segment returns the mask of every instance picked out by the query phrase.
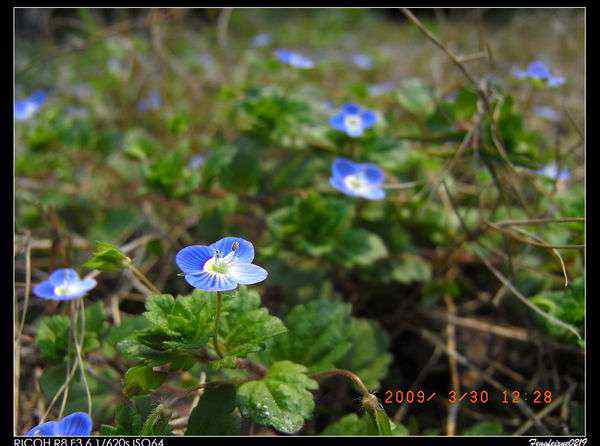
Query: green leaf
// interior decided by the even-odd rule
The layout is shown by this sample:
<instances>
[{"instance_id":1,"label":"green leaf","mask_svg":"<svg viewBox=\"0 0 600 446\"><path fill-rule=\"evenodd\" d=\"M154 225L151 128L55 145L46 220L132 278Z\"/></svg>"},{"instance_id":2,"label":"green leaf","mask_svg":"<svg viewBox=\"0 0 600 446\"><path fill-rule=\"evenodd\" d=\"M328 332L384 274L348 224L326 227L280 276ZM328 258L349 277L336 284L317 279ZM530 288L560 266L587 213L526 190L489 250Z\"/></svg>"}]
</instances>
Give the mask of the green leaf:
<instances>
[{"instance_id":1,"label":"green leaf","mask_svg":"<svg viewBox=\"0 0 600 446\"><path fill-rule=\"evenodd\" d=\"M124 254L115 246L109 243L103 242L97 242L96 246L91 258L84 263L84 266L90 269L94 269L104 271L117 271L128 268L129 264L131 263L131 259Z\"/></svg>"},{"instance_id":2,"label":"green leaf","mask_svg":"<svg viewBox=\"0 0 600 446\"><path fill-rule=\"evenodd\" d=\"M115 414L115 426L103 425L100 430L102 435L111 436L116 436L127 435L138 436L142 435L151 436L172 435L172 430L169 424L171 414L164 406L155 404L149 396L138 396L118 405Z\"/></svg>"},{"instance_id":3,"label":"green leaf","mask_svg":"<svg viewBox=\"0 0 600 446\"><path fill-rule=\"evenodd\" d=\"M124 380L124 394L127 396L133 396L148 393L156 389L162 385L166 379L168 375L167 373L154 371L150 366L138 365L127 370Z\"/></svg>"},{"instance_id":4,"label":"green leaf","mask_svg":"<svg viewBox=\"0 0 600 446\"><path fill-rule=\"evenodd\" d=\"M193 294L175 299L169 295L155 295L148 298L144 316L151 326L120 342L119 349L130 358L144 361L146 365L155 366L170 363L170 370L187 369L197 362L200 354L208 352L216 355L212 346L217 294L195 290ZM226 365L231 366L233 357L245 357L251 353L258 352L268 347L276 336L283 334L286 330L282 322L277 318L268 314L267 308L260 308L260 297L257 292L242 286L235 292L222 294L221 320L218 338L225 356L224 360L212 361L211 366L218 367Z\"/></svg>"},{"instance_id":5,"label":"green leaf","mask_svg":"<svg viewBox=\"0 0 600 446\"><path fill-rule=\"evenodd\" d=\"M353 319L346 329L349 337L348 340L351 345L351 349L346 354L344 358L338 362L338 367L350 370L357 374L368 388L374 390L379 388L381 380L387 375L392 359L392 355L388 352L389 344L389 338L376 321L364 319Z\"/></svg>"},{"instance_id":6,"label":"green leaf","mask_svg":"<svg viewBox=\"0 0 600 446\"><path fill-rule=\"evenodd\" d=\"M204 391L200 400L191 412L186 430L185 435L239 435L240 431L241 423L240 417L234 412L237 405L236 401L237 397L235 385L222 385L214 388L209 388Z\"/></svg>"},{"instance_id":7,"label":"green leaf","mask_svg":"<svg viewBox=\"0 0 600 446\"><path fill-rule=\"evenodd\" d=\"M36 338L36 344L40 351L41 357L46 361L53 363L60 363L64 361L68 354L70 320L67 316L61 315L54 315L56 316L43 317L39 323Z\"/></svg>"},{"instance_id":8,"label":"green leaf","mask_svg":"<svg viewBox=\"0 0 600 446\"><path fill-rule=\"evenodd\" d=\"M380 435L376 423L373 422L373 417L366 413L361 417L354 413L345 416L336 422L331 424L321 432L321 435L336 436L355 436L376 435ZM399 424L397 425L390 421L391 430L389 435L400 436L408 435L408 430L403 426Z\"/></svg>"},{"instance_id":9,"label":"green leaf","mask_svg":"<svg viewBox=\"0 0 600 446\"><path fill-rule=\"evenodd\" d=\"M426 116L434 112L435 105L434 98L430 88L426 87L419 79L410 79L405 82L403 86L398 89L397 96L399 103L410 112L416 115Z\"/></svg>"},{"instance_id":10,"label":"green leaf","mask_svg":"<svg viewBox=\"0 0 600 446\"><path fill-rule=\"evenodd\" d=\"M583 333L585 318L585 284L584 277L579 277L571 282L568 288L560 291L546 291L538 294L531 299L531 301L555 317L573 326ZM536 315L538 322L545 327L548 332L557 338L567 340L573 343L577 342L580 346L584 345L583 341L576 338L573 333L551 323L546 319Z\"/></svg>"},{"instance_id":11,"label":"green leaf","mask_svg":"<svg viewBox=\"0 0 600 446\"><path fill-rule=\"evenodd\" d=\"M376 261L387 256L388 252L384 242L378 235L369 231L362 229L356 229L352 228L344 233L337 244L337 248L330 258L342 264L347 267L372 265Z\"/></svg>"},{"instance_id":12,"label":"green leaf","mask_svg":"<svg viewBox=\"0 0 600 446\"><path fill-rule=\"evenodd\" d=\"M306 367L289 361L281 361L273 364L269 369L267 374L263 379L242 384L238 390L238 404L242 416L251 418L256 423L273 427L279 431L286 433L294 433L300 430L304 424L305 420L311 416L315 404L310 390L318 389L318 383L306 375Z\"/></svg>"},{"instance_id":13,"label":"green leaf","mask_svg":"<svg viewBox=\"0 0 600 446\"><path fill-rule=\"evenodd\" d=\"M286 318L286 324L288 328L288 334L278 338L273 346L263 358L268 361L281 360L289 360L307 366L312 373L332 368L344 357L351 347L351 343L348 338L348 327L350 323L351 305L328 299L319 299L303 305L299 305L293 308Z\"/></svg>"},{"instance_id":14,"label":"green leaf","mask_svg":"<svg viewBox=\"0 0 600 446\"><path fill-rule=\"evenodd\" d=\"M351 306L335 300L321 298L303 305L298 305L291 310L286 318L288 333L276 339L273 346L260 355L260 360L267 364L282 360L287 360L307 366L311 374L333 368L343 368L355 372L369 388L378 389L380 380L387 374L392 358L387 351L389 344L388 337L375 322L351 317Z\"/></svg>"},{"instance_id":15,"label":"green leaf","mask_svg":"<svg viewBox=\"0 0 600 446\"><path fill-rule=\"evenodd\" d=\"M417 255L405 253L399 261L394 261L391 273L391 277L392 279L404 284L408 284L412 282L426 282L430 280L432 275L431 265L421 257Z\"/></svg>"},{"instance_id":16,"label":"green leaf","mask_svg":"<svg viewBox=\"0 0 600 446\"><path fill-rule=\"evenodd\" d=\"M468 429L465 430L463 434L465 435L472 436L498 435L502 435L504 433L502 423L499 421L493 420L495 421L484 421L477 423Z\"/></svg>"}]
</instances>

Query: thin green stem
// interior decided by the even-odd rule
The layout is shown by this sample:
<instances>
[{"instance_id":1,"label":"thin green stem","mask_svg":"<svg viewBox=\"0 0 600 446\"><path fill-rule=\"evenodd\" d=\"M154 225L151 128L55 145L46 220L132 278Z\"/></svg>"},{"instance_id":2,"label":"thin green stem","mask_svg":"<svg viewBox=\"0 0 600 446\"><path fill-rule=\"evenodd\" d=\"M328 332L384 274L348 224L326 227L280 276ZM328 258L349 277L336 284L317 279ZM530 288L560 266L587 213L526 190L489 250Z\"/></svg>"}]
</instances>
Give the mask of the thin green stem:
<instances>
[{"instance_id":1,"label":"thin green stem","mask_svg":"<svg viewBox=\"0 0 600 446\"><path fill-rule=\"evenodd\" d=\"M214 347L217 354L221 359L224 356L220 348L218 341L218 332L220 324L221 307L222 301L222 297L221 292L217 292L216 303L215 316L214 331L213 335L214 343Z\"/></svg>"},{"instance_id":2,"label":"thin green stem","mask_svg":"<svg viewBox=\"0 0 600 446\"><path fill-rule=\"evenodd\" d=\"M142 273L139 269L132 264L130 264L129 267L130 269L139 280L154 293L159 294L161 293L159 289Z\"/></svg>"},{"instance_id":3,"label":"thin green stem","mask_svg":"<svg viewBox=\"0 0 600 446\"><path fill-rule=\"evenodd\" d=\"M333 370L316 373L312 375L312 378L318 379L323 377L336 376L343 376L353 381L357 386L364 397L368 397L371 395L369 391L360 378L354 373L350 371L341 369L333 369Z\"/></svg>"}]
</instances>

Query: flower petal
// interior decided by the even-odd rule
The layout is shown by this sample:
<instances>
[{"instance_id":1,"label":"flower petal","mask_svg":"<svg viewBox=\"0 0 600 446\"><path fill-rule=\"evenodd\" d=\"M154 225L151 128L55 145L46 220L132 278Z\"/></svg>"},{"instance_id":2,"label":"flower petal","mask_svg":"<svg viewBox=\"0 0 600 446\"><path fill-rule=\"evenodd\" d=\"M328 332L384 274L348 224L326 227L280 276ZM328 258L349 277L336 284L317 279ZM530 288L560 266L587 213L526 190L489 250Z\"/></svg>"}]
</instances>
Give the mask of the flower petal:
<instances>
[{"instance_id":1,"label":"flower petal","mask_svg":"<svg viewBox=\"0 0 600 446\"><path fill-rule=\"evenodd\" d=\"M378 185L384 182L385 175L382 169L376 165L371 163L366 163L362 165L364 169L363 173L368 182L373 185Z\"/></svg>"},{"instance_id":2,"label":"flower petal","mask_svg":"<svg viewBox=\"0 0 600 446\"><path fill-rule=\"evenodd\" d=\"M338 176L334 176L332 177L331 177L329 183L330 181L331 186L344 193L351 196L358 196L358 194L353 190L347 187L346 183L344 182L343 178L342 178Z\"/></svg>"},{"instance_id":3,"label":"flower petal","mask_svg":"<svg viewBox=\"0 0 600 446\"><path fill-rule=\"evenodd\" d=\"M38 425L30 429L24 436L30 437L35 436L58 436L57 427L58 423L55 421L49 421Z\"/></svg>"},{"instance_id":4,"label":"flower petal","mask_svg":"<svg viewBox=\"0 0 600 446\"><path fill-rule=\"evenodd\" d=\"M237 283L222 274L211 273L207 272L202 272L195 274L186 274L185 279L189 284L195 288L207 291L227 291L235 289L237 287Z\"/></svg>"},{"instance_id":5,"label":"flower petal","mask_svg":"<svg viewBox=\"0 0 600 446\"><path fill-rule=\"evenodd\" d=\"M346 131L345 122L345 117L343 113L341 113L331 117L329 122L332 127L340 131Z\"/></svg>"},{"instance_id":6,"label":"flower petal","mask_svg":"<svg viewBox=\"0 0 600 446\"><path fill-rule=\"evenodd\" d=\"M59 269L55 271L49 276L48 281L49 281L56 286L62 285L65 282L70 282L74 281L79 280L79 276L75 270L70 268L65 268L63 269Z\"/></svg>"},{"instance_id":7,"label":"flower petal","mask_svg":"<svg viewBox=\"0 0 600 446\"><path fill-rule=\"evenodd\" d=\"M365 129L363 125L359 125L361 126L354 127L350 127L346 126L345 131L348 135L352 137L356 137L361 136L364 132Z\"/></svg>"},{"instance_id":8,"label":"flower petal","mask_svg":"<svg viewBox=\"0 0 600 446\"><path fill-rule=\"evenodd\" d=\"M46 93L42 90L36 90L29 98L29 100L33 102L37 107L40 107L45 101L46 97Z\"/></svg>"},{"instance_id":9,"label":"flower petal","mask_svg":"<svg viewBox=\"0 0 600 446\"><path fill-rule=\"evenodd\" d=\"M360 166L359 164L345 158L337 157L334 161L332 165L332 170L333 176L345 177L352 174L355 174L360 171Z\"/></svg>"},{"instance_id":10,"label":"flower petal","mask_svg":"<svg viewBox=\"0 0 600 446\"><path fill-rule=\"evenodd\" d=\"M341 109L342 113L347 114L359 114L361 111L361 107L358 105L354 103L347 103L343 105Z\"/></svg>"},{"instance_id":11,"label":"flower petal","mask_svg":"<svg viewBox=\"0 0 600 446\"><path fill-rule=\"evenodd\" d=\"M251 263L254 258L254 248L251 242L238 237L226 237L210 245L211 249L219 251L223 257L230 253L232 250L233 244L237 242L238 245L231 261Z\"/></svg>"},{"instance_id":12,"label":"flower petal","mask_svg":"<svg viewBox=\"0 0 600 446\"><path fill-rule=\"evenodd\" d=\"M44 299L57 299L58 297L55 293L55 285L48 280L46 280L34 286L32 292L38 297Z\"/></svg>"},{"instance_id":13,"label":"flower petal","mask_svg":"<svg viewBox=\"0 0 600 446\"><path fill-rule=\"evenodd\" d=\"M365 129L369 128L376 124L378 119L376 114L372 111L368 110L365 110L361 115L363 127Z\"/></svg>"},{"instance_id":14,"label":"flower petal","mask_svg":"<svg viewBox=\"0 0 600 446\"><path fill-rule=\"evenodd\" d=\"M65 417L60 421L58 422L57 431L60 436L89 436L92 429L92 421L89 415L83 412L77 412Z\"/></svg>"},{"instance_id":15,"label":"flower petal","mask_svg":"<svg viewBox=\"0 0 600 446\"><path fill-rule=\"evenodd\" d=\"M240 263L236 262L229 266L228 274L231 278L233 280L243 285L248 285L260 282L266 279L268 275L268 273L263 267L249 263Z\"/></svg>"},{"instance_id":16,"label":"flower petal","mask_svg":"<svg viewBox=\"0 0 600 446\"><path fill-rule=\"evenodd\" d=\"M366 190L361 193L361 197L371 200L381 200L385 198L385 192L382 188L374 187Z\"/></svg>"},{"instance_id":17,"label":"flower petal","mask_svg":"<svg viewBox=\"0 0 600 446\"><path fill-rule=\"evenodd\" d=\"M214 254L213 250L210 247L202 245L192 245L194 246L189 246L182 249L176 254L175 261L180 269L185 273L189 273L202 271L204 265Z\"/></svg>"}]
</instances>

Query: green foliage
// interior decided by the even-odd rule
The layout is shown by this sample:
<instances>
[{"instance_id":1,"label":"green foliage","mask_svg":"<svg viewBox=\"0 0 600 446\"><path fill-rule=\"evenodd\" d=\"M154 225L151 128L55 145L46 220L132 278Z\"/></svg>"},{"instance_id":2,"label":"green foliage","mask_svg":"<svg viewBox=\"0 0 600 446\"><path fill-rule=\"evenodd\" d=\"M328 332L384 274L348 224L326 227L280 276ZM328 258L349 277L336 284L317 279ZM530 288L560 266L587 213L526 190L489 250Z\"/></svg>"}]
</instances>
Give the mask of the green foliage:
<instances>
[{"instance_id":1,"label":"green foliage","mask_svg":"<svg viewBox=\"0 0 600 446\"><path fill-rule=\"evenodd\" d=\"M504 434L504 430L501 421L483 421L477 423L469 428L463 432L463 435L474 436L480 436L493 435L495 436Z\"/></svg>"},{"instance_id":2,"label":"green foliage","mask_svg":"<svg viewBox=\"0 0 600 446\"><path fill-rule=\"evenodd\" d=\"M91 258L84 263L84 266L91 269L97 269L97 270L113 272L128 268L129 264L131 263L131 259L124 254L115 246L106 242L97 242L96 246Z\"/></svg>"},{"instance_id":3,"label":"green foliage","mask_svg":"<svg viewBox=\"0 0 600 446\"><path fill-rule=\"evenodd\" d=\"M318 383L307 376L306 367L289 361L279 361L271 365L266 376L262 379L245 383L240 386L237 393L239 408L242 416L248 417L257 423L273 427L278 430L285 433L294 433L301 429L306 419L310 418L315 404L310 390L318 389Z\"/></svg>"},{"instance_id":4,"label":"green foliage","mask_svg":"<svg viewBox=\"0 0 600 446\"><path fill-rule=\"evenodd\" d=\"M239 435L240 431L240 418L235 412L237 405L237 395L235 386L231 385L224 385L214 388L209 388L203 391L201 399L193 409L190 415L186 431L186 435Z\"/></svg>"},{"instance_id":5,"label":"green foliage","mask_svg":"<svg viewBox=\"0 0 600 446\"><path fill-rule=\"evenodd\" d=\"M171 415L167 408L159 404L153 403L149 396L144 396L140 397L135 397L119 405L116 410L115 419L115 426L103 425L100 430L101 434L105 436L120 436L124 435L139 436L152 436L171 435L172 431L169 422Z\"/></svg>"},{"instance_id":6,"label":"green foliage","mask_svg":"<svg viewBox=\"0 0 600 446\"><path fill-rule=\"evenodd\" d=\"M143 361L145 365L153 367L170 363L170 370L186 370L209 353L215 355L212 340L216 303L216 294L196 290L193 294L175 299L169 295L152 295L147 301L144 316L150 324L148 328L120 342L119 346L122 352L130 358ZM224 360L214 361L213 366L229 364L237 357L245 357L249 354L263 350L271 343L273 338L285 332L285 327L279 319L268 314L266 309L260 307L260 296L256 292L241 286L237 292L224 293L221 314L221 320L218 338L225 356Z\"/></svg>"},{"instance_id":7,"label":"green foliage","mask_svg":"<svg viewBox=\"0 0 600 446\"><path fill-rule=\"evenodd\" d=\"M536 295L531 301L555 317L577 328L580 333L583 335L585 319L585 282L584 277L579 277L572 281L567 289L558 291L545 291ZM539 323L543 325L548 332L560 339L565 339L583 346L584 342L576 338L574 334L562 328L550 323L544 318L538 317Z\"/></svg>"},{"instance_id":8,"label":"green foliage","mask_svg":"<svg viewBox=\"0 0 600 446\"><path fill-rule=\"evenodd\" d=\"M130 397L135 395L148 393L160 387L167 377L167 373L155 371L150 366L138 365L127 370L124 379L124 387L123 391L125 395Z\"/></svg>"},{"instance_id":9,"label":"green foliage","mask_svg":"<svg viewBox=\"0 0 600 446\"><path fill-rule=\"evenodd\" d=\"M380 433L380 427L377 423L374 416L369 412L365 412L361 417L354 413L343 416L342 418L326 427L321 433L321 435L334 436L364 436L383 435L404 436L408 435L408 430L403 426L392 422L388 420L389 425L389 429L385 427L385 420L381 419L380 423L382 428L389 433L385 434Z\"/></svg>"},{"instance_id":10,"label":"green foliage","mask_svg":"<svg viewBox=\"0 0 600 446\"><path fill-rule=\"evenodd\" d=\"M69 317L65 315L45 316L40 321L36 335L36 344L43 359L53 364L63 363L66 358L75 353L71 330L71 322ZM89 352L97 349L101 347L103 339L107 333L108 327L105 314L102 306L102 302L97 302L86 307L85 314L85 335L82 347L83 352Z\"/></svg>"},{"instance_id":11,"label":"green foliage","mask_svg":"<svg viewBox=\"0 0 600 446\"><path fill-rule=\"evenodd\" d=\"M45 317L39 322L36 338L36 344L40 351L41 357L45 360L51 363L58 363L63 362L68 353L70 330L70 321L67 316L57 315L58 316Z\"/></svg>"},{"instance_id":12,"label":"green foliage","mask_svg":"<svg viewBox=\"0 0 600 446\"><path fill-rule=\"evenodd\" d=\"M397 97L400 104L411 113L418 116L426 116L430 114L434 111L435 104L433 95L431 89L418 79L408 79L397 92Z\"/></svg>"},{"instance_id":13,"label":"green foliage","mask_svg":"<svg viewBox=\"0 0 600 446\"><path fill-rule=\"evenodd\" d=\"M374 322L350 317L351 306L331 299L318 299L303 305L298 305L291 310L286 318L287 334L277 338L272 347L259 357L268 363L273 361L288 360L304 365L313 373L334 368L345 368L357 373L368 387L379 388L379 382L387 373L391 357L386 351L389 343L387 337Z\"/></svg>"}]
</instances>

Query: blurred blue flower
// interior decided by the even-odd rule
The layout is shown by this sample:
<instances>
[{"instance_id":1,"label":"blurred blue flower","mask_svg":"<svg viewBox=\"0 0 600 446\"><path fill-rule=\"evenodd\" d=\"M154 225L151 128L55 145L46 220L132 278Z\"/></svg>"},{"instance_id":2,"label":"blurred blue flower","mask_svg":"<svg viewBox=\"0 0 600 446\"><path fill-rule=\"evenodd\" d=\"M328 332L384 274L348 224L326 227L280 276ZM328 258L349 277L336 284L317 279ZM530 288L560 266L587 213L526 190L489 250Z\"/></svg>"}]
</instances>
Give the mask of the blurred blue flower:
<instances>
[{"instance_id":1,"label":"blurred blue flower","mask_svg":"<svg viewBox=\"0 0 600 446\"><path fill-rule=\"evenodd\" d=\"M138 110L143 111L141 112L146 112L150 110L156 110L160 108L162 104L162 100L158 91L152 90L147 97L139 101L138 106Z\"/></svg>"},{"instance_id":2,"label":"blurred blue flower","mask_svg":"<svg viewBox=\"0 0 600 446\"><path fill-rule=\"evenodd\" d=\"M552 75L549 69L544 62L540 61L534 61L528 65L526 70L515 69L514 74L516 78L521 79L530 78L548 82L548 86L553 87L559 86L565 83L566 79L564 77L556 76Z\"/></svg>"},{"instance_id":3,"label":"blurred blue flower","mask_svg":"<svg viewBox=\"0 0 600 446\"><path fill-rule=\"evenodd\" d=\"M188 168L194 170L199 168L204 164L205 160L205 156L200 154L192 156L188 163Z\"/></svg>"},{"instance_id":4,"label":"blurred blue flower","mask_svg":"<svg viewBox=\"0 0 600 446\"><path fill-rule=\"evenodd\" d=\"M554 162L534 172L548 177L554 180L559 181L564 181L568 180L571 176L570 172L566 169L559 171L557 164Z\"/></svg>"},{"instance_id":5,"label":"blurred blue flower","mask_svg":"<svg viewBox=\"0 0 600 446\"><path fill-rule=\"evenodd\" d=\"M372 68L373 66L373 59L369 56L365 54L354 54L351 59L353 64L359 67L359 68L367 70Z\"/></svg>"},{"instance_id":6,"label":"blurred blue flower","mask_svg":"<svg viewBox=\"0 0 600 446\"><path fill-rule=\"evenodd\" d=\"M58 421L51 421L45 422L34 427L24 435L28 437L35 436L89 436L91 433L93 423L89 415L83 412L76 412L65 417Z\"/></svg>"},{"instance_id":7,"label":"blurred blue flower","mask_svg":"<svg viewBox=\"0 0 600 446\"><path fill-rule=\"evenodd\" d=\"M559 121L561 116L561 114L557 111L551 107L547 106L536 106L533 110L536 115L543 118L547 119L551 121Z\"/></svg>"},{"instance_id":8,"label":"blurred blue flower","mask_svg":"<svg viewBox=\"0 0 600 446\"><path fill-rule=\"evenodd\" d=\"M44 281L36 285L33 289L33 293L39 298L52 300L63 301L71 300L81 298L97 285L96 280L90 278L81 280L75 270L68 268L56 270Z\"/></svg>"},{"instance_id":9,"label":"blurred blue flower","mask_svg":"<svg viewBox=\"0 0 600 446\"><path fill-rule=\"evenodd\" d=\"M394 86L394 82L388 81L390 82L387 82L371 85L368 88L368 92L370 96L381 96L393 90Z\"/></svg>"},{"instance_id":10,"label":"blurred blue flower","mask_svg":"<svg viewBox=\"0 0 600 446\"><path fill-rule=\"evenodd\" d=\"M383 170L374 164L370 163L356 163L345 158L337 157L332 165L332 175L330 178L330 184L335 188L348 195L353 196L361 197L372 200L381 200L385 198L385 192L382 186L384 181L385 176Z\"/></svg>"},{"instance_id":11,"label":"blurred blue flower","mask_svg":"<svg viewBox=\"0 0 600 446\"><path fill-rule=\"evenodd\" d=\"M373 127L377 121L377 115L372 111L364 109L353 103L348 103L342 106L341 112L330 119L330 125L334 128L343 132L352 137L357 137L362 135L366 129Z\"/></svg>"},{"instance_id":12,"label":"blurred blue flower","mask_svg":"<svg viewBox=\"0 0 600 446\"><path fill-rule=\"evenodd\" d=\"M270 34L266 33L260 33L253 37L252 41L252 45L255 47L264 47L270 44L272 40L272 36Z\"/></svg>"},{"instance_id":13,"label":"blurred blue flower","mask_svg":"<svg viewBox=\"0 0 600 446\"><path fill-rule=\"evenodd\" d=\"M254 284L265 280L268 274L266 270L259 266L252 264L254 257L254 248L251 242L237 237L226 237L208 246L198 245L185 247L176 254L175 261L184 274L186 281L195 288L207 291L226 291L235 289L239 284L246 285Z\"/></svg>"},{"instance_id":14,"label":"blurred blue flower","mask_svg":"<svg viewBox=\"0 0 600 446\"><path fill-rule=\"evenodd\" d=\"M41 107L46 99L46 94L43 90L38 90L27 98L15 101L14 108L14 115L15 119L20 121L30 119Z\"/></svg>"},{"instance_id":15,"label":"blurred blue flower","mask_svg":"<svg viewBox=\"0 0 600 446\"><path fill-rule=\"evenodd\" d=\"M314 67L313 61L307 57L295 52L287 50L281 49L277 49L275 53L278 59L283 62L296 68L309 69Z\"/></svg>"}]
</instances>

